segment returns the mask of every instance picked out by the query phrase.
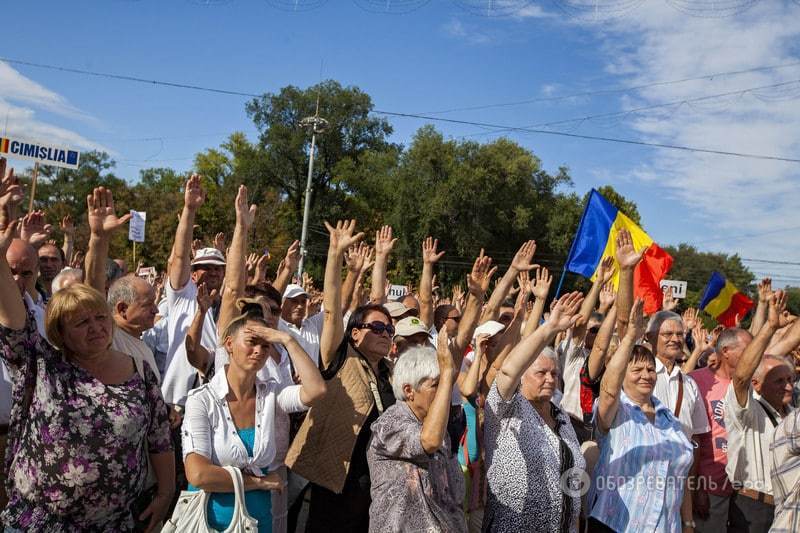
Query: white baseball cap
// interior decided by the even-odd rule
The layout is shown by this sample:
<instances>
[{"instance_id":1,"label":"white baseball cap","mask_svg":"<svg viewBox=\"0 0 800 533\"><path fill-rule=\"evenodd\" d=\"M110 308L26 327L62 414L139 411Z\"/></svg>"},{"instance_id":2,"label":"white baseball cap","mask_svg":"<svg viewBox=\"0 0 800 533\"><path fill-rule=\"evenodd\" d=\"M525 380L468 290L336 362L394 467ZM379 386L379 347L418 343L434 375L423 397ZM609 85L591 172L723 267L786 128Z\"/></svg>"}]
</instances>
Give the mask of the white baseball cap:
<instances>
[{"instance_id":1,"label":"white baseball cap","mask_svg":"<svg viewBox=\"0 0 800 533\"><path fill-rule=\"evenodd\" d=\"M198 249L190 266L207 265L212 265L225 266L226 264L225 258L222 252L214 248L208 247L210 248L204 248Z\"/></svg>"},{"instance_id":2,"label":"white baseball cap","mask_svg":"<svg viewBox=\"0 0 800 533\"><path fill-rule=\"evenodd\" d=\"M283 296L283 300L288 299L294 298L300 296L304 296L308 297L308 293L300 286L296 284L289 284L285 290Z\"/></svg>"},{"instance_id":3,"label":"white baseball cap","mask_svg":"<svg viewBox=\"0 0 800 533\"><path fill-rule=\"evenodd\" d=\"M477 339L481 335L487 335L490 337L495 335L505 329L505 325L496 321L490 320L485 322L476 328L473 336L473 340Z\"/></svg>"}]
</instances>

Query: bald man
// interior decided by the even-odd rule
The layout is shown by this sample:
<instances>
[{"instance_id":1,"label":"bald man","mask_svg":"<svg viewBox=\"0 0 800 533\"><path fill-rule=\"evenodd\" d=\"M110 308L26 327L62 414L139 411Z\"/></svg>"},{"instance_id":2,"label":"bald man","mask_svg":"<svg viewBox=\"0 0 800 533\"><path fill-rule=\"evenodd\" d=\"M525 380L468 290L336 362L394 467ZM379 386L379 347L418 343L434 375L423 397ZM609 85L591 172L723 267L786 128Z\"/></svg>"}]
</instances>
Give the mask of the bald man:
<instances>
[{"instance_id":1,"label":"bald man","mask_svg":"<svg viewBox=\"0 0 800 533\"><path fill-rule=\"evenodd\" d=\"M20 239L14 239L8 249L6 257L14 278L24 299L28 311L33 311L39 333L42 337L46 339L44 324L44 301L35 286L39 271L39 264L37 252L29 243Z\"/></svg>"},{"instance_id":2,"label":"bald man","mask_svg":"<svg viewBox=\"0 0 800 533\"><path fill-rule=\"evenodd\" d=\"M151 349L141 338L143 332L153 327L158 310L156 305L154 288L145 280L133 274L128 274L118 279L110 286L107 297L109 306L113 314L113 319L116 326L113 337L112 348L132 356L138 362L145 362L150 365L160 382L161 377Z\"/></svg>"}]
</instances>

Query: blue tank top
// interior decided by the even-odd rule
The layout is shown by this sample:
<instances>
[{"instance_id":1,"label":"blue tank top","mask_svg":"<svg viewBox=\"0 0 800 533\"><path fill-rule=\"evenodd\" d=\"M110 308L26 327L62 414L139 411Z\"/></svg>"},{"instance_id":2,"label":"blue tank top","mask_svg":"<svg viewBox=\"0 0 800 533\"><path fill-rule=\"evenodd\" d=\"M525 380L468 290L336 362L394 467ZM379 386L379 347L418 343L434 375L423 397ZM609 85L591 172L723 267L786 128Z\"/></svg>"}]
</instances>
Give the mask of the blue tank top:
<instances>
[{"instance_id":1,"label":"blue tank top","mask_svg":"<svg viewBox=\"0 0 800 533\"><path fill-rule=\"evenodd\" d=\"M207 511L208 525L218 531L224 531L230 524L233 518L233 513L235 505L235 495L231 493L211 493L208 500ZM260 490L245 491L245 501L248 513L254 518L258 520L258 533L272 533L271 492ZM249 456L252 457L255 437L255 427L236 430ZM193 491L200 490L190 484L188 490Z\"/></svg>"}]
</instances>

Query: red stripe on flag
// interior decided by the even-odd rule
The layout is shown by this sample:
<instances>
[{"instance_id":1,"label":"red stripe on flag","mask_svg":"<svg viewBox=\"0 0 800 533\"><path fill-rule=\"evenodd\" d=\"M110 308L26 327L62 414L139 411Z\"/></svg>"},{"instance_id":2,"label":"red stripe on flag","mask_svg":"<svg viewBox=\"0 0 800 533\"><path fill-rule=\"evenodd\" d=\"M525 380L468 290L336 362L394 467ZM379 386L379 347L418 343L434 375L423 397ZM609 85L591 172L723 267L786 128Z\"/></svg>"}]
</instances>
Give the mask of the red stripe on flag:
<instances>
[{"instance_id":1,"label":"red stripe on flag","mask_svg":"<svg viewBox=\"0 0 800 533\"><path fill-rule=\"evenodd\" d=\"M736 318L738 314L740 321L753 306L753 301L744 294L740 292L738 292L733 295L730 306L718 316L716 318L719 323L726 327L734 327L736 324Z\"/></svg>"},{"instance_id":2,"label":"red stripe on flag","mask_svg":"<svg viewBox=\"0 0 800 533\"><path fill-rule=\"evenodd\" d=\"M642 260L634 270L634 296L644 300L644 312L649 315L661 309L663 300L663 294L659 283L666 276L672 265L674 259L654 242L645 252Z\"/></svg>"}]
</instances>

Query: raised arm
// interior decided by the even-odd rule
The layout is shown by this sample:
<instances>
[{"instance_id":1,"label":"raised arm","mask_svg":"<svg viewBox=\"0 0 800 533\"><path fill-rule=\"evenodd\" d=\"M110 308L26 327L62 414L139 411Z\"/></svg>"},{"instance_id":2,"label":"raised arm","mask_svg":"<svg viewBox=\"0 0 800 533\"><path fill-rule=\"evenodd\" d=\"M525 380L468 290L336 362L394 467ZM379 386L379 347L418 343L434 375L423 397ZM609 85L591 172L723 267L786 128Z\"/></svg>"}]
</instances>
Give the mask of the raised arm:
<instances>
[{"instance_id":1,"label":"raised arm","mask_svg":"<svg viewBox=\"0 0 800 533\"><path fill-rule=\"evenodd\" d=\"M642 299L637 299L632 308L626 321L628 325L626 332L614 354L608 362L600 386L600 395L598 401L598 427L603 433L608 432L612 425L617 413L624 378L635 342L642 336L644 330L643 309L643 303Z\"/></svg>"},{"instance_id":2,"label":"raised arm","mask_svg":"<svg viewBox=\"0 0 800 533\"><path fill-rule=\"evenodd\" d=\"M779 328L788 326L788 329L783 337L778 340L773 340L768 347L768 352L773 355L788 356L800 343L800 318L795 318L792 323L784 323L786 313L779 307ZM783 301L785 302L785 297Z\"/></svg>"},{"instance_id":3,"label":"raised arm","mask_svg":"<svg viewBox=\"0 0 800 533\"><path fill-rule=\"evenodd\" d=\"M389 256L397 240L393 236L393 232L391 226L385 225L376 233L375 252L375 262L372 273L372 285L370 295L371 303L382 304L386 302L387 274Z\"/></svg>"},{"instance_id":4,"label":"raised arm","mask_svg":"<svg viewBox=\"0 0 800 533\"><path fill-rule=\"evenodd\" d=\"M554 308L548 321L516 346L504 361L495 379L499 394L505 400L509 400L517 389L523 374L537 358L543 348L548 345L558 331L562 331L572 326L579 318L577 313L584 296L579 291L562 296Z\"/></svg>"},{"instance_id":5,"label":"raised arm","mask_svg":"<svg viewBox=\"0 0 800 533\"><path fill-rule=\"evenodd\" d=\"M193 174L186 182L184 196L184 205L181 213L168 269L168 276L170 285L173 290L181 290L190 280L192 253L193 231L197 211L204 203L206 194L201 184L201 179L199 175Z\"/></svg>"},{"instance_id":6,"label":"raised arm","mask_svg":"<svg viewBox=\"0 0 800 533\"><path fill-rule=\"evenodd\" d=\"M424 420L420 436L422 446L426 453L432 454L441 448L446 435L450 406L450 402L454 380L454 373L453 356L451 352L451 347L447 333L446 328L442 326L437 341L437 359L439 370L439 382L432 403Z\"/></svg>"},{"instance_id":7,"label":"raised arm","mask_svg":"<svg viewBox=\"0 0 800 533\"><path fill-rule=\"evenodd\" d=\"M363 238L363 233L354 234L356 223L354 219L349 221L337 221L335 228L326 222L324 223L330 235L329 247L324 280L323 307L324 316L322 333L320 339L320 351L323 368L328 368L333 361L338 347L344 337L344 330L341 297L341 275L342 261L345 251Z\"/></svg>"},{"instance_id":8,"label":"raised arm","mask_svg":"<svg viewBox=\"0 0 800 533\"><path fill-rule=\"evenodd\" d=\"M345 255L345 260L347 267L347 272L342 291L342 306L343 310L350 309L357 284L361 281L363 272L372 267L372 248L362 241L358 245L351 247Z\"/></svg>"},{"instance_id":9,"label":"raised arm","mask_svg":"<svg viewBox=\"0 0 800 533\"><path fill-rule=\"evenodd\" d=\"M749 331L752 335L756 335L766 320L768 307L768 302L769 296L772 292L771 282L771 278L763 278L759 284L758 282L758 294L759 296L757 306L751 324Z\"/></svg>"},{"instance_id":10,"label":"raised arm","mask_svg":"<svg viewBox=\"0 0 800 533\"><path fill-rule=\"evenodd\" d=\"M433 292L434 265L439 261L445 252L437 252L438 244L438 240L428 236L422 243L422 251L423 267L420 282L420 291L419 295L420 309L420 320L429 328L433 326L434 309Z\"/></svg>"},{"instance_id":11,"label":"raised arm","mask_svg":"<svg viewBox=\"0 0 800 533\"><path fill-rule=\"evenodd\" d=\"M481 316L481 323L491 320L497 320L499 314L499 310L503 302L511 290L514 280L520 272L527 272L539 266L530 262L534 255L536 250L536 245L535 241L531 240L524 243L516 253L509 268L497 284Z\"/></svg>"},{"instance_id":12,"label":"raised arm","mask_svg":"<svg viewBox=\"0 0 800 533\"><path fill-rule=\"evenodd\" d=\"M620 270L617 300L618 334L623 337L625 331L634 299L633 280L635 267L641 261L645 248L637 252L634 247L632 238L628 230L620 230L617 235L616 244L616 257Z\"/></svg>"},{"instance_id":13,"label":"raised arm","mask_svg":"<svg viewBox=\"0 0 800 533\"><path fill-rule=\"evenodd\" d=\"M482 334L475 339L474 354L473 361L467 372L460 372L457 381L462 396L466 398L470 398L476 395L478 391L478 386L480 375L480 368L484 363L485 355L489 338L488 334Z\"/></svg>"},{"instance_id":14,"label":"raised arm","mask_svg":"<svg viewBox=\"0 0 800 533\"><path fill-rule=\"evenodd\" d=\"M589 320L590 315L596 308L602 288L613 276L614 272L614 257L608 256L601 262L591 288L584 301L579 313L581 317L575 327L573 333L574 338L581 345L586 332L586 326Z\"/></svg>"},{"instance_id":15,"label":"raised arm","mask_svg":"<svg viewBox=\"0 0 800 533\"><path fill-rule=\"evenodd\" d=\"M98 187L93 190L92 194L87 196L87 211L90 234L88 249L85 260L85 282L102 294L106 294L106 266L111 238L114 232L123 226L131 218L131 214L126 214L121 217L116 216L112 192L104 187Z\"/></svg>"},{"instance_id":16,"label":"raised arm","mask_svg":"<svg viewBox=\"0 0 800 533\"><path fill-rule=\"evenodd\" d=\"M453 352L460 358L470 343L478 323L486 292L497 267L492 267L492 258L484 255L482 248L479 255L475 261L471 271L467 276L467 284L468 294L465 306L453 345ZM457 362L457 367L460 368L460 359Z\"/></svg>"},{"instance_id":17,"label":"raised arm","mask_svg":"<svg viewBox=\"0 0 800 533\"><path fill-rule=\"evenodd\" d=\"M546 301L552 281L552 277L547 268L541 268L536 271L534 280L532 280L532 293L535 299L533 309L528 317L522 337L525 338L532 334L538 327L543 315Z\"/></svg>"},{"instance_id":18,"label":"raised arm","mask_svg":"<svg viewBox=\"0 0 800 533\"><path fill-rule=\"evenodd\" d=\"M3 296L0 300L0 325L13 330L20 330L25 326L26 312L22 297L6 258L7 252L13 240L20 223L16 218L16 207L22 200L22 189L18 181L14 176L13 169L6 170L6 160L0 157L0 292Z\"/></svg>"},{"instance_id":19,"label":"raised arm","mask_svg":"<svg viewBox=\"0 0 800 533\"><path fill-rule=\"evenodd\" d=\"M236 302L238 298L244 297L247 278L246 254L248 247L248 236L255 219L256 205L248 205L248 191L244 185L240 185L235 201L236 223L230 248L227 255L227 261L220 308L217 324L218 332L222 333L236 314ZM217 239L223 234L218 234Z\"/></svg>"},{"instance_id":20,"label":"raised arm","mask_svg":"<svg viewBox=\"0 0 800 533\"><path fill-rule=\"evenodd\" d=\"M779 307L785 303L786 296L783 291L777 291L769 296L768 303L768 313L767 320L753 339L745 348L740 357L733 374L732 380L737 400L740 406L744 407L747 403L752 378L760 363L771 338L779 326Z\"/></svg>"},{"instance_id":21,"label":"raised arm","mask_svg":"<svg viewBox=\"0 0 800 533\"><path fill-rule=\"evenodd\" d=\"M296 239L289 247L281 264L282 266L277 273L275 281L273 284L274 288L281 294L285 293L286 288L291 281L299 266L300 254L300 243Z\"/></svg>"},{"instance_id":22,"label":"raised arm","mask_svg":"<svg viewBox=\"0 0 800 533\"><path fill-rule=\"evenodd\" d=\"M60 224L60 228L63 234L63 241L62 250L65 260L65 266L69 264L72 258L74 247L75 226L72 218L70 215L66 215L62 220Z\"/></svg>"},{"instance_id":23,"label":"raised arm","mask_svg":"<svg viewBox=\"0 0 800 533\"><path fill-rule=\"evenodd\" d=\"M198 287L196 300L198 305L193 320L188 329L185 340L185 346L189 363L204 376L208 376L208 371L214 359L214 354L208 351L201 343L204 323L207 313L217 296L217 290L214 290L209 294L204 283L201 283Z\"/></svg>"},{"instance_id":24,"label":"raised arm","mask_svg":"<svg viewBox=\"0 0 800 533\"><path fill-rule=\"evenodd\" d=\"M588 373L588 378L593 381L599 376L605 367L608 358L607 355L609 346L613 335L616 323L617 307L613 306L606 314L595 338L592 349L590 353L587 365Z\"/></svg>"}]
</instances>

